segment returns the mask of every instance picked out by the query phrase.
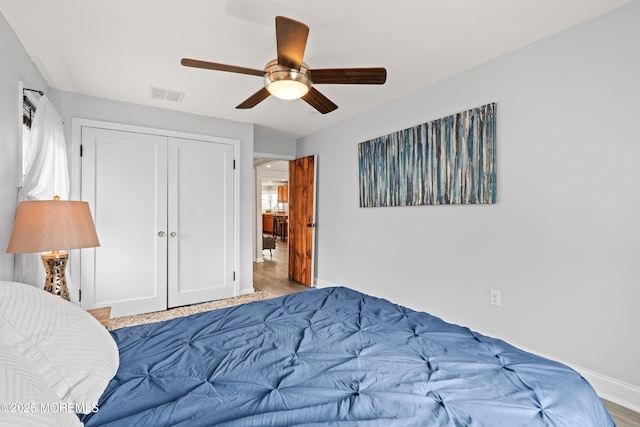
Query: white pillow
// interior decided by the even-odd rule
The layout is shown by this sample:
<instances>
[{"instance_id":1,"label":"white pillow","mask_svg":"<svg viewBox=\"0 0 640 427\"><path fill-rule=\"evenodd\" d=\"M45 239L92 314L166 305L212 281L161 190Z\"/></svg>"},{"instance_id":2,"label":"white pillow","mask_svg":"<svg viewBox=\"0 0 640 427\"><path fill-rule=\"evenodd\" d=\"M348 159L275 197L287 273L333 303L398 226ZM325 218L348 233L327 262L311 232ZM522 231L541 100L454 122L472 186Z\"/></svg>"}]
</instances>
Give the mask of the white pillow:
<instances>
[{"instance_id":1,"label":"white pillow","mask_svg":"<svg viewBox=\"0 0 640 427\"><path fill-rule=\"evenodd\" d=\"M77 427L83 425L72 410L63 404L53 391L42 379L37 371L26 359L10 348L0 345L0 391L0 425L34 427Z\"/></svg>"},{"instance_id":2,"label":"white pillow","mask_svg":"<svg viewBox=\"0 0 640 427\"><path fill-rule=\"evenodd\" d=\"M110 334L93 316L71 303L36 287L20 283L0 281L0 343L9 346L26 359L37 369L43 379L53 390L62 401L75 404L82 413L87 413L98 401L104 390L117 371L119 360L118 349Z\"/></svg>"}]
</instances>

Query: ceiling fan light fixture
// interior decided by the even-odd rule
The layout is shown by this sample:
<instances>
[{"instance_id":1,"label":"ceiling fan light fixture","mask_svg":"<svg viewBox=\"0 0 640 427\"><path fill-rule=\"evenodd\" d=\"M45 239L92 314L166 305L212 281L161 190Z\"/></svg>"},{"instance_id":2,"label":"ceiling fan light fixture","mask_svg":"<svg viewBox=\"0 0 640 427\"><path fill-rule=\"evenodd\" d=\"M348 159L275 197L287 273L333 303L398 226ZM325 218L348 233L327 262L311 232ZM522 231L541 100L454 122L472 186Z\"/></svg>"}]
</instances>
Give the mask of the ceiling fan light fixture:
<instances>
[{"instance_id":1,"label":"ceiling fan light fixture","mask_svg":"<svg viewBox=\"0 0 640 427\"><path fill-rule=\"evenodd\" d=\"M281 99L289 100L301 98L303 96L309 91L309 87L303 83L295 80L280 80L269 83L267 86L267 89L271 95Z\"/></svg>"},{"instance_id":2,"label":"ceiling fan light fixture","mask_svg":"<svg viewBox=\"0 0 640 427\"><path fill-rule=\"evenodd\" d=\"M288 100L300 98L306 94L311 87L311 81L307 73L308 69L305 63L298 72L297 70L281 66L277 63L277 59L269 62L265 68L265 86L270 94L278 98Z\"/></svg>"},{"instance_id":3,"label":"ceiling fan light fixture","mask_svg":"<svg viewBox=\"0 0 640 427\"><path fill-rule=\"evenodd\" d=\"M251 109L272 95L282 99L296 99L301 98L316 111L322 114L326 114L335 110L339 107L312 86L316 84L384 84L387 76L386 69L381 67L355 68L335 68L311 69L303 60L309 29L306 24L283 16L276 16L276 37L277 59L268 62L263 70L185 58L180 61L183 66L243 74L262 77L264 86L248 98L235 107L238 109Z\"/></svg>"}]
</instances>

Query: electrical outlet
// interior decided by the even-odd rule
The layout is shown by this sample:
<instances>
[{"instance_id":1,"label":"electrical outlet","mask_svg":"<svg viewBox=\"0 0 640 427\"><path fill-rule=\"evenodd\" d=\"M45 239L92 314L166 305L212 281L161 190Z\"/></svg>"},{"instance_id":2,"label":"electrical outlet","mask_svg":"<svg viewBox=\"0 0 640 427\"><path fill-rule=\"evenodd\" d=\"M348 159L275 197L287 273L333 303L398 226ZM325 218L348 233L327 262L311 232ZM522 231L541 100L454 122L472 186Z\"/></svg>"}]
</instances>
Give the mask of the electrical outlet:
<instances>
[{"instance_id":1,"label":"electrical outlet","mask_svg":"<svg viewBox=\"0 0 640 427\"><path fill-rule=\"evenodd\" d=\"M501 292L498 290L491 290L490 293L490 302L492 305L501 306Z\"/></svg>"}]
</instances>

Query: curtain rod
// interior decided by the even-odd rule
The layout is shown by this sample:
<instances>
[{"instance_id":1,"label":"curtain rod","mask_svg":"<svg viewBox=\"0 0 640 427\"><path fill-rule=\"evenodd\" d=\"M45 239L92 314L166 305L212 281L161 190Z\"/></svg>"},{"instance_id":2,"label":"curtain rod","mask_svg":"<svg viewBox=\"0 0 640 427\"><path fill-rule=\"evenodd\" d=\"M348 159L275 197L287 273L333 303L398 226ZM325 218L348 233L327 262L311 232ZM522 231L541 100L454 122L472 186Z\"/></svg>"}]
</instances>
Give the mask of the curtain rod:
<instances>
[{"instance_id":1,"label":"curtain rod","mask_svg":"<svg viewBox=\"0 0 640 427\"><path fill-rule=\"evenodd\" d=\"M42 96L43 94L44 96L44 92L40 90L31 89L27 88L23 88L23 93L26 89L26 91L30 91L35 92Z\"/></svg>"}]
</instances>

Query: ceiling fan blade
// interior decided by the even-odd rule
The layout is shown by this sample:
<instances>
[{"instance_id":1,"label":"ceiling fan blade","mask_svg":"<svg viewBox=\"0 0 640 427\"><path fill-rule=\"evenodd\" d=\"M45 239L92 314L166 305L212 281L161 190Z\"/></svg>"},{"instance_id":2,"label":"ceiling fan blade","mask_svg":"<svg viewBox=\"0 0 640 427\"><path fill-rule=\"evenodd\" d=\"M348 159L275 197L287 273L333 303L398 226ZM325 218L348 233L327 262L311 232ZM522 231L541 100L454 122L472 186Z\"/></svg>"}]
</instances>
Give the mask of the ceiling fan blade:
<instances>
[{"instance_id":1,"label":"ceiling fan blade","mask_svg":"<svg viewBox=\"0 0 640 427\"><path fill-rule=\"evenodd\" d=\"M266 73L262 70L254 69L236 66L218 63L209 62L186 58L182 58L181 63L183 66L206 69L245 74L258 76L262 77Z\"/></svg>"},{"instance_id":2,"label":"ceiling fan blade","mask_svg":"<svg viewBox=\"0 0 640 427\"><path fill-rule=\"evenodd\" d=\"M308 70L313 84L385 84L387 73L385 68L377 67L379 68L344 68L322 69L316 69Z\"/></svg>"},{"instance_id":3,"label":"ceiling fan blade","mask_svg":"<svg viewBox=\"0 0 640 427\"><path fill-rule=\"evenodd\" d=\"M271 95L266 88L262 88L257 92L244 101L235 108L240 109L248 109L252 108L265 99Z\"/></svg>"},{"instance_id":4,"label":"ceiling fan blade","mask_svg":"<svg viewBox=\"0 0 640 427\"><path fill-rule=\"evenodd\" d=\"M292 19L281 16L276 16L276 40L277 46L278 64L282 66L299 70L302 63L308 35L309 31L309 27L303 23Z\"/></svg>"},{"instance_id":5,"label":"ceiling fan blade","mask_svg":"<svg viewBox=\"0 0 640 427\"><path fill-rule=\"evenodd\" d=\"M311 87L309 91L301 98L306 102L318 111L323 114L325 114L335 110L339 107L317 90L315 88Z\"/></svg>"}]
</instances>

